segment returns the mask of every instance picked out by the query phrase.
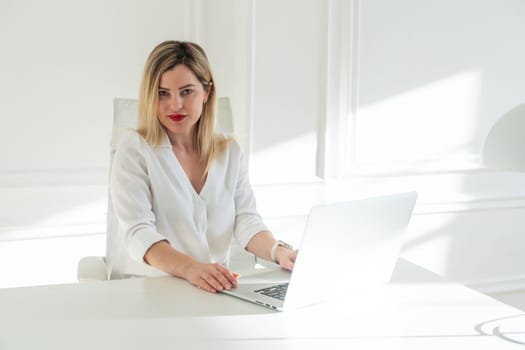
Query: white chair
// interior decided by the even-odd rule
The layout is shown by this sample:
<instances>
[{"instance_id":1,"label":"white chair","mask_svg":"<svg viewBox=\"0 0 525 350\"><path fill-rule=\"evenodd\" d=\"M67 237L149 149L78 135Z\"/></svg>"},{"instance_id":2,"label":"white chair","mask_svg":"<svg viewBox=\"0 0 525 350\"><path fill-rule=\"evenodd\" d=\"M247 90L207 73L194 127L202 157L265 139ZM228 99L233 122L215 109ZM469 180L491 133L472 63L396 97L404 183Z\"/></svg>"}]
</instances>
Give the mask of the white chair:
<instances>
[{"instance_id":1,"label":"white chair","mask_svg":"<svg viewBox=\"0 0 525 350\"><path fill-rule=\"evenodd\" d=\"M508 112L501 117L490 130L483 146L482 155L483 163L486 168L494 170L525 172L525 104L521 104Z\"/></svg>"},{"instance_id":2,"label":"white chair","mask_svg":"<svg viewBox=\"0 0 525 350\"><path fill-rule=\"evenodd\" d=\"M110 146L110 171L114 154L123 130L136 127L137 123L138 109L138 105L137 100L116 98L114 101L114 111L112 131ZM77 278L80 282L98 280L106 280L110 279L110 267L106 265L106 260L104 256L88 256L80 259L77 268ZM233 117L229 98L224 97L218 99L218 108L216 128L217 132L229 135L233 135ZM232 248L232 259L237 264L242 264L249 261L253 262L253 258L251 258L237 245ZM116 220L112 212L111 198L108 193L107 232L107 238L116 228ZM109 246L113 242L111 239L106 239L106 242Z\"/></svg>"}]
</instances>

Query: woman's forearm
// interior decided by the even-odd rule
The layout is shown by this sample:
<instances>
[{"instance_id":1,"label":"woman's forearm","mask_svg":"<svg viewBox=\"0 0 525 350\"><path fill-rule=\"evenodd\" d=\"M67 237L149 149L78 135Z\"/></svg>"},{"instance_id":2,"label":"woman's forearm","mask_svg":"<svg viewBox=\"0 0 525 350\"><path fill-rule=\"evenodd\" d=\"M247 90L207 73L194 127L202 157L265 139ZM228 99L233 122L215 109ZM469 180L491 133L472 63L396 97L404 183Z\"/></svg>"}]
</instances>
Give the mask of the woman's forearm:
<instances>
[{"instance_id":1,"label":"woman's forearm","mask_svg":"<svg viewBox=\"0 0 525 350\"><path fill-rule=\"evenodd\" d=\"M271 250L276 241L271 232L267 231L261 231L252 237L252 239L247 243L246 250L251 253L262 259L266 260L271 261Z\"/></svg>"},{"instance_id":2,"label":"woman's forearm","mask_svg":"<svg viewBox=\"0 0 525 350\"><path fill-rule=\"evenodd\" d=\"M158 269L169 274L177 277L186 278L186 272L193 262L193 258L176 250L166 241L159 241L151 246L144 255L145 262Z\"/></svg>"},{"instance_id":3,"label":"woman's forearm","mask_svg":"<svg viewBox=\"0 0 525 350\"><path fill-rule=\"evenodd\" d=\"M237 280L238 275L233 273L223 266L217 263L203 263L196 260L191 257L180 252L175 249L166 241L161 241L152 245L148 250L144 256L145 262L158 269L177 277L183 278L194 285L210 292L215 292L237 287Z\"/></svg>"},{"instance_id":4,"label":"woman's forearm","mask_svg":"<svg viewBox=\"0 0 525 350\"><path fill-rule=\"evenodd\" d=\"M271 251L277 242L270 231L261 231L252 237L246 246L246 250L260 258L270 261L272 261ZM294 265L297 254L297 249L295 251L281 245L277 245L275 251L275 262L279 264L283 269L293 270Z\"/></svg>"}]
</instances>

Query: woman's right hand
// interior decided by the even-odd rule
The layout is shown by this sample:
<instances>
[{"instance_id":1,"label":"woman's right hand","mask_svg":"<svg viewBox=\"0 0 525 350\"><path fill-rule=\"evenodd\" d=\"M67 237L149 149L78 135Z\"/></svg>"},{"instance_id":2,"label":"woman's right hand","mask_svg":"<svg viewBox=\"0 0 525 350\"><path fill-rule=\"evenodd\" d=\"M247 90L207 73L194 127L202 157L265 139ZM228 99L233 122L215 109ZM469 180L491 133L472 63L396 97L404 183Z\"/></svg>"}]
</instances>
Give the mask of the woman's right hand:
<instances>
[{"instance_id":1,"label":"woman's right hand","mask_svg":"<svg viewBox=\"0 0 525 350\"><path fill-rule=\"evenodd\" d=\"M187 281L201 289L214 293L218 291L227 290L237 287L237 279L239 275L230 271L225 267L217 263L202 263L194 260L187 266L184 277Z\"/></svg>"}]
</instances>

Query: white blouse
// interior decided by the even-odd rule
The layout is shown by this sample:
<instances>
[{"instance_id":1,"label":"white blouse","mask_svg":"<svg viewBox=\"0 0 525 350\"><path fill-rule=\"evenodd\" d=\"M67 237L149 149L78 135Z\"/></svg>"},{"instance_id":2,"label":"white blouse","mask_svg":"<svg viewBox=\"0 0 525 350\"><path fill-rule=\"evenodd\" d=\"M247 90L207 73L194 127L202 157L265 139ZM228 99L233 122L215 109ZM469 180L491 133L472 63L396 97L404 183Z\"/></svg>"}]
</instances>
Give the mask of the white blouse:
<instances>
[{"instance_id":1,"label":"white blouse","mask_svg":"<svg viewBox=\"0 0 525 350\"><path fill-rule=\"evenodd\" d=\"M167 134L159 147L151 147L135 130L123 135L113 159L110 180L110 196L112 205L108 218L109 224L107 254L107 261L111 277L116 278L128 275L141 275L152 276L165 274L143 262L143 258L147 250L156 242L166 239L175 249L203 262L217 262L221 264L227 264L230 252L230 245L234 236L244 248L256 233L267 229L256 209L256 201L249 180L246 162L239 146L235 141L230 143L225 152L212 162L204 185L200 193L196 192L173 151Z\"/></svg>"}]
</instances>

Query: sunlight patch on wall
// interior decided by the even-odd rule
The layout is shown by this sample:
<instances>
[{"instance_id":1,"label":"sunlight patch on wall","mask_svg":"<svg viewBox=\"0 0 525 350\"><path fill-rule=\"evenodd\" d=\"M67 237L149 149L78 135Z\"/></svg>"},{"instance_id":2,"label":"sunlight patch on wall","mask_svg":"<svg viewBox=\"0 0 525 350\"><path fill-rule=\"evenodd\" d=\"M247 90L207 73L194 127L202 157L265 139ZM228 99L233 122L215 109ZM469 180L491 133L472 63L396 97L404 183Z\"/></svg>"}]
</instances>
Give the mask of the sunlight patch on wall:
<instances>
[{"instance_id":1,"label":"sunlight patch on wall","mask_svg":"<svg viewBox=\"0 0 525 350\"><path fill-rule=\"evenodd\" d=\"M107 207L108 198L105 197L68 208L65 208L59 212L55 213L44 218L35 224L37 226L46 226L76 224L87 224L100 223L102 218L104 220Z\"/></svg>"},{"instance_id":2,"label":"sunlight patch on wall","mask_svg":"<svg viewBox=\"0 0 525 350\"><path fill-rule=\"evenodd\" d=\"M70 205L75 199L72 195L71 198L67 198L62 203L58 200L39 198L41 200L22 203L22 202L12 206L17 208L18 216L12 220L7 224L0 226L0 241L8 241L24 239L31 239L99 234L104 234L106 230L107 196L80 204Z\"/></svg>"},{"instance_id":3,"label":"sunlight patch on wall","mask_svg":"<svg viewBox=\"0 0 525 350\"><path fill-rule=\"evenodd\" d=\"M355 126L355 140L348 139L349 147L355 147L355 160L358 165L382 162L406 162L436 160L444 161L451 158L464 157L468 158L473 156L474 150L473 143L479 118L480 95L482 75L479 70L472 70L451 76L432 83L372 104L358 108Z\"/></svg>"}]
</instances>

